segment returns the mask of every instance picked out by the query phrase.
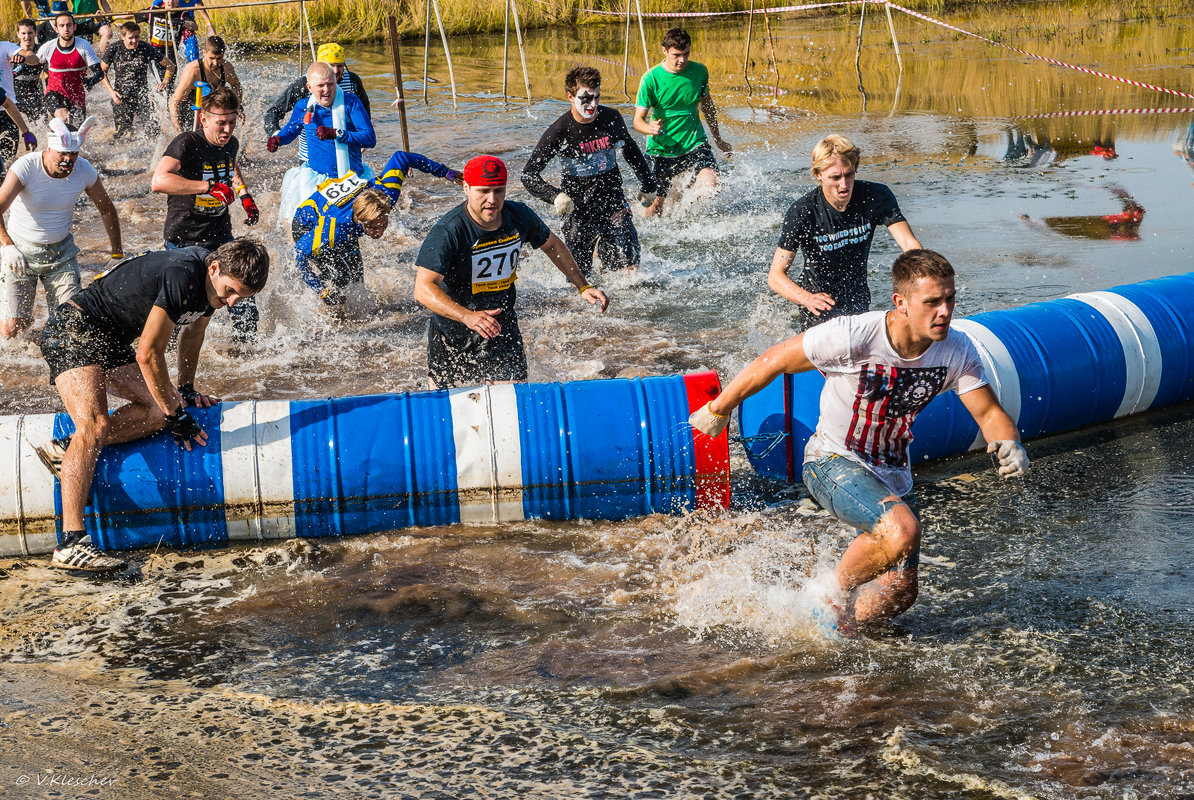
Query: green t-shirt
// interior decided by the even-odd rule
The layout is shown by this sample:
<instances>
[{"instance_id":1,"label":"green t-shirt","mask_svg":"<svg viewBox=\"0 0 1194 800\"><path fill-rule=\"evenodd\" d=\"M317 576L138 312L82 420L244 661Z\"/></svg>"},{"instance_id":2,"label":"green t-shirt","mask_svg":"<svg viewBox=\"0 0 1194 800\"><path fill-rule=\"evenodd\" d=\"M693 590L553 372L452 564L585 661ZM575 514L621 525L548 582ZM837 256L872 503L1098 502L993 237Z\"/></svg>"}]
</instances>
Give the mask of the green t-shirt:
<instances>
[{"instance_id":1,"label":"green t-shirt","mask_svg":"<svg viewBox=\"0 0 1194 800\"><path fill-rule=\"evenodd\" d=\"M706 66L690 60L680 74L674 74L666 70L662 64L651 69L640 82L636 106L652 109L653 118L661 122L663 130L659 135L648 137L647 153L654 156L673 157L682 156L706 142L706 136L698 114L698 103L708 94L708 72Z\"/></svg>"}]
</instances>

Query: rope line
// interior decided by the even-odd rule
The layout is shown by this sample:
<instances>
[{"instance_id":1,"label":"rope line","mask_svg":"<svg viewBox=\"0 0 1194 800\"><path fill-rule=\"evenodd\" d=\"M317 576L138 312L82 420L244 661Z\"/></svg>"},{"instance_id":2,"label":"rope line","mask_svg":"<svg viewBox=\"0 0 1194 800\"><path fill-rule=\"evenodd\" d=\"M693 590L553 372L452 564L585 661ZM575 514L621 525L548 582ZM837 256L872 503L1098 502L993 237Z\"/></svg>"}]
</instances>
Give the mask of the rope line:
<instances>
[{"instance_id":1,"label":"rope line","mask_svg":"<svg viewBox=\"0 0 1194 800\"><path fill-rule=\"evenodd\" d=\"M640 15L649 18L685 18L735 16L756 14L792 12L842 6L876 4L900 11L912 17L1011 51L1047 63L1102 78L1179 97L1194 99L1194 94L1187 93L1103 72L1033 53L966 30L930 16L885 0L840 0L836 2L814 3L760 9L747 9L717 12L653 12ZM621 17L627 15L628 11L611 11L592 9L581 9L588 14Z\"/></svg>"},{"instance_id":2,"label":"rope line","mask_svg":"<svg viewBox=\"0 0 1194 800\"><path fill-rule=\"evenodd\" d=\"M868 4L883 4L886 0L840 0L836 2L814 3L771 8L751 10L747 9L715 12L653 12L640 14L644 18L679 18L714 17L788 12L819 9L831 7ZM596 15L623 17L628 13L624 11L612 11L593 9L581 9L583 12Z\"/></svg>"},{"instance_id":3,"label":"rope line","mask_svg":"<svg viewBox=\"0 0 1194 800\"><path fill-rule=\"evenodd\" d=\"M911 16L962 34L1012 51L1033 58L1058 66L1134 86L1185 98L1194 99L1194 95L1102 72L1050 58L1029 52L962 29L921 13L905 8L894 3L887 2L888 7L901 11Z\"/></svg>"},{"instance_id":4,"label":"rope line","mask_svg":"<svg viewBox=\"0 0 1194 800\"><path fill-rule=\"evenodd\" d=\"M1194 113L1194 108L1145 108L1123 109L1105 109L1068 111L1016 116L1015 119L1041 119L1113 115L1177 114Z\"/></svg>"}]
</instances>

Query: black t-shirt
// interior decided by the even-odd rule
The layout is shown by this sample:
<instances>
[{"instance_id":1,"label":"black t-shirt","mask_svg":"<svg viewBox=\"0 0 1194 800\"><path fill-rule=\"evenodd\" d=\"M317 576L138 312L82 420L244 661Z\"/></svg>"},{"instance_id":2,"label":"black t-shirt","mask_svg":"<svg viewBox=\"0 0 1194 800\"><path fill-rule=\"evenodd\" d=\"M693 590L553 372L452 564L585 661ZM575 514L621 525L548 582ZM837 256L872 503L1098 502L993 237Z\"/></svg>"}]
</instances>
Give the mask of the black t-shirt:
<instances>
[{"instance_id":1,"label":"black t-shirt","mask_svg":"<svg viewBox=\"0 0 1194 800\"><path fill-rule=\"evenodd\" d=\"M13 65L14 90L16 95L15 100L20 110L25 114L35 116L41 113L44 94L39 76L45 69L44 63L33 66L26 63Z\"/></svg>"},{"instance_id":2,"label":"black t-shirt","mask_svg":"<svg viewBox=\"0 0 1194 800\"><path fill-rule=\"evenodd\" d=\"M225 205L205 192L197 195L172 195L167 197L167 212L165 224L165 240L173 244L183 246L197 245L213 250L232 239L231 218ZM239 146L238 140L233 136L223 148L209 143L201 131L190 131L178 135L165 150L164 155L177 159L180 163L179 175L190 180L215 180L232 186L235 162Z\"/></svg>"},{"instance_id":3,"label":"black t-shirt","mask_svg":"<svg viewBox=\"0 0 1194 800\"><path fill-rule=\"evenodd\" d=\"M545 244L551 232L539 217L523 203L508 200L504 203L502 225L495 231L485 231L473 221L463 203L447 213L429 232L418 253L416 264L444 276L442 287L453 301L471 310L504 309L498 320L504 333L515 328L517 321L514 308L516 295L514 284L518 262L524 242L537 249ZM459 338L474 335L465 325L433 313L432 322L446 337Z\"/></svg>"},{"instance_id":4,"label":"black t-shirt","mask_svg":"<svg viewBox=\"0 0 1194 800\"><path fill-rule=\"evenodd\" d=\"M126 47L122 41L116 41L108 46L102 57L102 62L109 66L110 81L117 92L123 95L130 94L136 96L147 94L148 88L148 67L161 61L156 51L148 43L139 41L137 47L131 50Z\"/></svg>"},{"instance_id":5,"label":"black t-shirt","mask_svg":"<svg viewBox=\"0 0 1194 800\"><path fill-rule=\"evenodd\" d=\"M569 196L582 216L609 216L625 207L623 186L616 156L620 147L627 162L633 169L645 191L654 191L656 187L650 168L638 145L631 136L620 113L609 107L599 106L597 117L592 123L584 124L575 121L570 109L545 131L522 172L521 179L528 191L545 202L552 203L561 190ZM543 179L541 173L555 156L560 156L562 188L557 189Z\"/></svg>"},{"instance_id":6,"label":"black t-shirt","mask_svg":"<svg viewBox=\"0 0 1194 800\"><path fill-rule=\"evenodd\" d=\"M206 294L206 257L209 251L199 247L151 252L127 259L96 276L92 284L71 298L83 311L85 318L111 332L122 343L129 344L141 335L152 308L161 306L176 325L188 324L213 313Z\"/></svg>"},{"instance_id":7,"label":"black t-shirt","mask_svg":"<svg viewBox=\"0 0 1194 800\"><path fill-rule=\"evenodd\" d=\"M870 294L867 278L867 266L871 244L877 226L889 226L905 220L890 189L882 184L856 180L849 204L844 212L839 212L828 203L821 188L814 189L793 203L786 215L777 247L793 252L800 250L804 257L804 267L796 283L807 291L828 293L836 301L832 316L869 311Z\"/></svg>"}]
</instances>

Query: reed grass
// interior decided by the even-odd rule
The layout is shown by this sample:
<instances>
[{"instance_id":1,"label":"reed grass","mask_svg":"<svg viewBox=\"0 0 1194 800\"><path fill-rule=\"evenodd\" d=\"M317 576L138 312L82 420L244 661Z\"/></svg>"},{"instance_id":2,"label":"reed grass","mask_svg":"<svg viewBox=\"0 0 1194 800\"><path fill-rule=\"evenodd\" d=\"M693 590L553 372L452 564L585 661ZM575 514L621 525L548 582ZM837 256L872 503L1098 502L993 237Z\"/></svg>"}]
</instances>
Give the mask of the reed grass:
<instances>
[{"instance_id":1,"label":"reed grass","mask_svg":"<svg viewBox=\"0 0 1194 800\"><path fill-rule=\"evenodd\" d=\"M386 17L392 14L398 19L399 35L408 39L422 36L429 0L313 0L306 5L310 24L317 39L347 42L376 41L384 38ZM933 14L965 10L1005 8L1023 5L1044 5L1087 16L1091 22L1145 20L1194 11L1193 0L1126 0L1110 3L1099 0L1066 0L1043 3L1030 0L902 0L899 5ZM298 2L283 5L250 7L242 10L212 11L216 29L240 46L268 46L275 41L294 41L301 20ZM518 12L523 28L584 25L620 25L620 18L595 14L590 11L623 11L628 0L518 0ZM446 33L456 35L499 32L505 28L504 4L498 0L438 0ZM751 0L640 0L643 13L676 12L716 12L749 9ZM0 29L15 32L15 24L24 14L17 0L0 0ZM112 0L111 6L119 12L146 8L148 1ZM850 6L810 13L834 14L857 13L857 6ZM694 28L702 24L702 20L691 18L677 21ZM209 0L210 5L232 5L237 0ZM772 6L789 5L794 0L769 0ZM755 0L756 9L764 6L764 0ZM997 39L1000 31L987 32ZM433 36L438 34L432 17Z\"/></svg>"}]
</instances>

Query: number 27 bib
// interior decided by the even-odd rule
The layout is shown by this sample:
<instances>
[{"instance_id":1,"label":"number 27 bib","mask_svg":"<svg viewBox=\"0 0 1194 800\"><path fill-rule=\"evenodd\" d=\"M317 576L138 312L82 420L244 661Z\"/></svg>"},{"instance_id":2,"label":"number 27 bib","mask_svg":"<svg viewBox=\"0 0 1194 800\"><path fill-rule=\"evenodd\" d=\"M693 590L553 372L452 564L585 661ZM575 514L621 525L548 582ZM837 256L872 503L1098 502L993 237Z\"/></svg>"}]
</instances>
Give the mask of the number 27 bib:
<instances>
[{"instance_id":1,"label":"number 27 bib","mask_svg":"<svg viewBox=\"0 0 1194 800\"><path fill-rule=\"evenodd\" d=\"M520 256L522 241L518 232L500 239L475 245L472 254L472 294L501 291L510 287L516 279L516 267Z\"/></svg>"}]
</instances>

